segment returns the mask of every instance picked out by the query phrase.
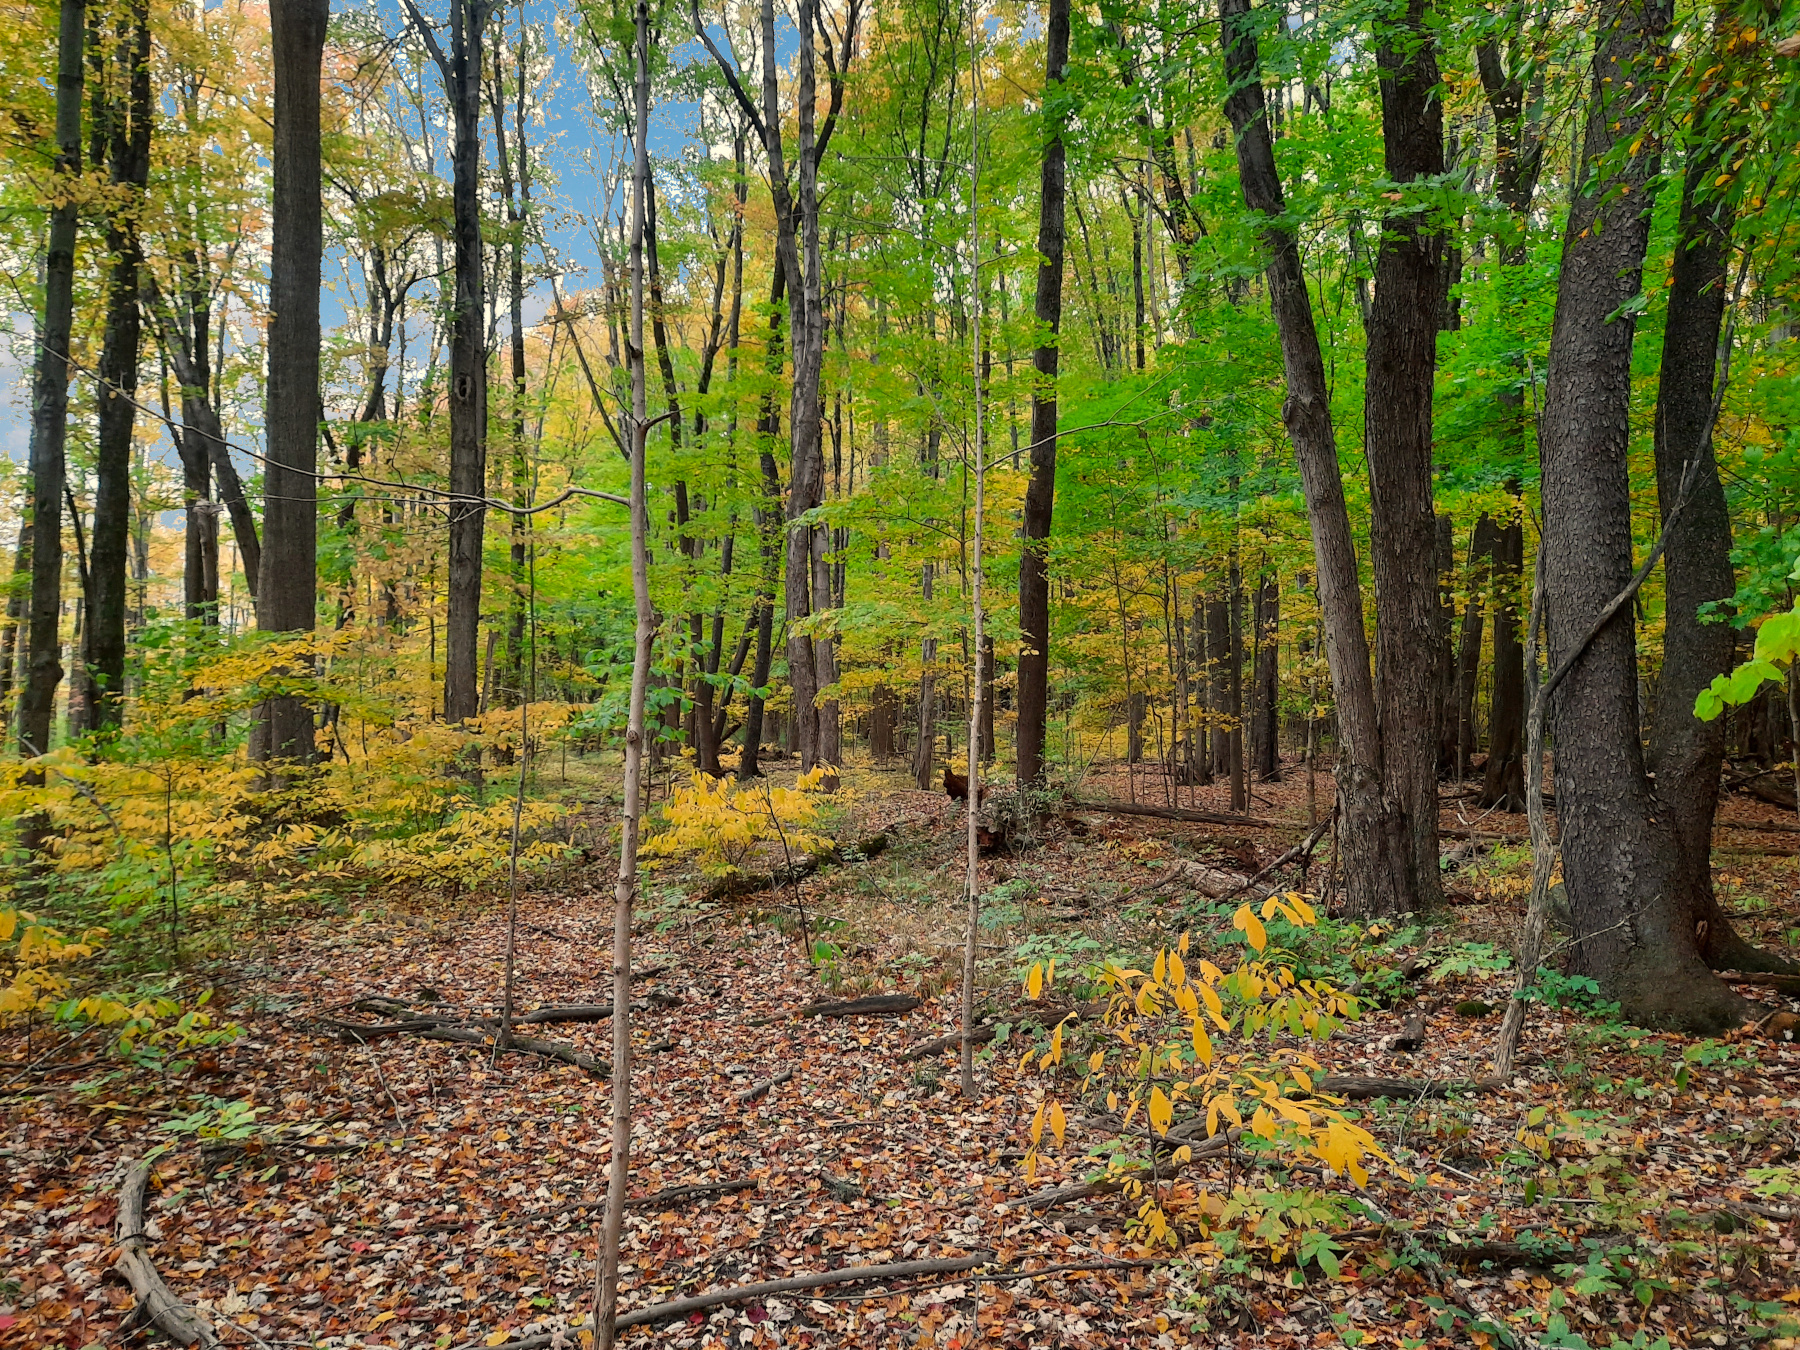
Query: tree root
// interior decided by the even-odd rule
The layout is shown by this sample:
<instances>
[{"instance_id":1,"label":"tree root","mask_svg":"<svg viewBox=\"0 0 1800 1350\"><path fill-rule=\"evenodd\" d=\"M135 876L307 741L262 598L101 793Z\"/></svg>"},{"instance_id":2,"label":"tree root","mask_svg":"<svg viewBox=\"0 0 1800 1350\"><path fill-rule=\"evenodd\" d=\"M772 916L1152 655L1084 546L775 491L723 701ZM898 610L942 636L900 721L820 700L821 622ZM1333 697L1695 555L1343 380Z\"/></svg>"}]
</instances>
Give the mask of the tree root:
<instances>
[{"instance_id":1,"label":"tree root","mask_svg":"<svg viewBox=\"0 0 1800 1350\"><path fill-rule=\"evenodd\" d=\"M183 1346L199 1345L209 1349L220 1344L215 1332L196 1312L174 1296L155 1269L146 1252L143 1209L152 1165L147 1161L134 1164L120 1192L116 1231L120 1250L114 1266L133 1288L139 1317L150 1322Z\"/></svg>"},{"instance_id":2,"label":"tree root","mask_svg":"<svg viewBox=\"0 0 1800 1350\"><path fill-rule=\"evenodd\" d=\"M329 1018L317 1018L318 1025L336 1034L341 1040L363 1042L391 1035L410 1034L430 1039L485 1046L495 1044L499 1020L485 1018L467 1022L434 1016L423 1016L390 1023L358 1023ZM604 1077L609 1073L609 1065L571 1046L513 1034L507 1038L506 1048L570 1064L594 1075ZM547 1011L570 1012L576 1010L539 1010L539 1013L513 1019L515 1027L535 1020L601 1020L591 1015L552 1018L540 1016ZM583 1007L580 1011L588 1015L597 1010Z\"/></svg>"}]
</instances>

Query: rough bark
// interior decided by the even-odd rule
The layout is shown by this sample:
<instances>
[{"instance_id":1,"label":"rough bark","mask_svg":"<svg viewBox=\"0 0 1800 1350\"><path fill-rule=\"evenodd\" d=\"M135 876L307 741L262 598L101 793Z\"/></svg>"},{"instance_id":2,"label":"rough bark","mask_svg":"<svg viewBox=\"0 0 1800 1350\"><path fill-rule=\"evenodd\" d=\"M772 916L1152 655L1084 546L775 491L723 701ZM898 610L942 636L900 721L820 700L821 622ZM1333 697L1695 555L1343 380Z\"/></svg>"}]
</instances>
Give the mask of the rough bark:
<instances>
[{"instance_id":1,"label":"rough bark","mask_svg":"<svg viewBox=\"0 0 1800 1350\"><path fill-rule=\"evenodd\" d=\"M1554 600L1549 625L1551 667L1572 653L1634 573L1629 468L1631 358L1635 324L1627 303L1637 293L1648 239L1656 149L1645 134L1660 63L1667 59L1670 12L1665 3L1611 0L1597 14L1598 41L1581 164L1583 188L1572 204L1565 237L1552 335L1541 444L1545 591ZM1555 779L1564 873L1574 930L1571 969L1596 979L1631 1021L1715 1032L1740 1022L1748 1005L1708 971L1683 902L1674 891L1676 851L1657 809L1639 738L1637 650L1633 606L1624 605L1602 626L1565 678L1554 699ZM1598 175L1617 150L1618 168Z\"/></svg>"},{"instance_id":2,"label":"rough bark","mask_svg":"<svg viewBox=\"0 0 1800 1350\"><path fill-rule=\"evenodd\" d=\"M1253 709L1251 722L1250 755L1252 771L1262 782L1275 782L1281 779L1279 743L1279 670L1278 661L1279 583L1272 571L1262 577L1254 599L1254 628Z\"/></svg>"},{"instance_id":3,"label":"rough bark","mask_svg":"<svg viewBox=\"0 0 1800 1350\"><path fill-rule=\"evenodd\" d=\"M62 515L65 482L69 359L78 214L73 182L81 171L81 115L83 94L85 5L82 0L63 0L60 8L55 132L57 144L55 171L59 194L51 209L46 241L43 318L34 376L31 442L33 449L31 586L28 613L28 659L19 710L19 749L22 757L34 757L48 751L56 691L64 673L60 661L60 625L63 560Z\"/></svg>"},{"instance_id":4,"label":"rough bark","mask_svg":"<svg viewBox=\"0 0 1800 1350\"><path fill-rule=\"evenodd\" d=\"M151 126L149 11L146 0L134 0L115 20L110 67L97 107L101 124L94 129L95 144L104 144L113 196L105 241L109 260L106 319L97 380L96 481L90 561L91 584L87 618L85 728L91 732L119 726L123 712L130 535L132 445L142 328L139 300L140 241L139 218L149 173Z\"/></svg>"},{"instance_id":5,"label":"rough bark","mask_svg":"<svg viewBox=\"0 0 1800 1350\"><path fill-rule=\"evenodd\" d=\"M1728 268L1732 214L1729 200L1710 191L1729 146L1695 145L1685 175L1661 361L1654 440L1659 507L1666 522L1692 460L1700 460L1685 506L1672 528L1664 561L1666 592L1664 654L1649 744L1656 805L1675 849L1671 885L1686 910L1702 956L1713 969L1792 972L1793 966L1754 947L1739 935L1717 902L1710 864L1713 827L1725 754L1726 719L1702 721L1693 714L1696 695L1732 666L1735 635L1729 623L1701 621L1701 606L1728 599L1735 593L1731 523L1711 437L1716 358L1728 296Z\"/></svg>"},{"instance_id":6,"label":"rough bark","mask_svg":"<svg viewBox=\"0 0 1800 1350\"><path fill-rule=\"evenodd\" d=\"M768 335L766 340L765 367L771 378L770 390L764 394L756 430L764 496L763 505L757 512L761 569L758 591L754 602L755 650L751 685L756 692L767 688L772 666L773 606L780 559L780 509L781 485L773 446L780 433L780 414L772 391L783 364L782 318L786 276L778 260L772 268ZM758 775L766 701L759 691L749 696L737 776L742 781Z\"/></svg>"},{"instance_id":7,"label":"rough bark","mask_svg":"<svg viewBox=\"0 0 1800 1350\"><path fill-rule=\"evenodd\" d=\"M328 0L273 0L270 9L274 74L273 193L267 393L264 534L266 566L259 566L258 624L265 631L291 634L312 631L316 621L316 432L321 421L319 296L323 248L320 124L322 56L329 14ZM255 743L258 751L270 759L310 762L315 756L312 708L298 698L270 699Z\"/></svg>"},{"instance_id":8,"label":"rough bark","mask_svg":"<svg viewBox=\"0 0 1800 1350\"><path fill-rule=\"evenodd\" d=\"M1445 261L1443 237L1424 210L1401 203L1384 219L1367 335L1365 439L1371 494L1370 533L1377 622L1376 673L1385 807L1407 844L1405 863L1411 870L1397 899L1412 911L1441 902L1438 855L1436 680L1434 666L1420 655L1433 649L1438 626L1432 469L1433 388ZM1378 26L1377 53L1386 169L1394 183L1431 182L1444 174L1443 130L1436 51L1425 0L1402 0Z\"/></svg>"},{"instance_id":9,"label":"rough bark","mask_svg":"<svg viewBox=\"0 0 1800 1350\"><path fill-rule=\"evenodd\" d=\"M451 0L451 45L447 55L411 0L405 0L414 26L439 68L452 118L453 299L450 326L450 444L444 705L446 722L460 723L476 715L478 708L479 626L485 517L487 414L484 259L481 236L482 52L493 0Z\"/></svg>"},{"instance_id":10,"label":"rough bark","mask_svg":"<svg viewBox=\"0 0 1800 1350\"><path fill-rule=\"evenodd\" d=\"M1030 472L1023 505L1019 595L1021 645L1017 674L1016 778L1024 785L1043 781L1048 702L1049 632L1048 542L1053 518L1057 447L1057 387L1064 268L1066 156L1062 135L1067 116L1064 90L1068 66L1071 17L1071 0L1049 0L1046 18L1046 77L1042 111L1044 143L1040 173L1040 200L1035 313L1040 337L1032 358L1035 372L1031 415Z\"/></svg>"},{"instance_id":11,"label":"rough bark","mask_svg":"<svg viewBox=\"0 0 1800 1350\"><path fill-rule=\"evenodd\" d=\"M1355 552L1330 412L1329 391L1295 229L1288 217L1276 163L1249 0L1220 0L1229 88L1225 107L1235 133L1241 187L1247 205L1267 220L1262 233L1266 280L1280 338L1286 382L1283 414L1301 476L1313 539L1322 625L1335 696L1339 738L1337 782L1343 820L1341 836L1348 905L1357 914L1383 914L1415 909L1413 847L1404 820L1396 818L1384 802L1381 741Z\"/></svg>"},{"instance_id":12,"label":"rough bark","mask_svg":"<svg viewBox=\"0 0 1800 1350\"><path fill-rule=\"evenodd\" d=\"M1523 504L1506 524L1497 528L1492 547L1493 671L1488 750L1480 805L1515 813L1526 811L1525 731L1526 705L1524 650L1520 635L1520 609L1524 580Z\"/></svg>"},{"instance_id":13,"label":"rough bark","mask_svg":"<svg viewBox=\"0 0 1800 1350\"><path fill-rule=\"evenodd\" d=\"M1453 688L1444 726L1440 763L1459 777L1468 773L1476 745L1475 706L1486 613L1486 594L1489 588L1497 529L1491 516L1483 511L1473 528L1464 580L1466 598L1454 656Z\"/></svg>"}]
</instances>

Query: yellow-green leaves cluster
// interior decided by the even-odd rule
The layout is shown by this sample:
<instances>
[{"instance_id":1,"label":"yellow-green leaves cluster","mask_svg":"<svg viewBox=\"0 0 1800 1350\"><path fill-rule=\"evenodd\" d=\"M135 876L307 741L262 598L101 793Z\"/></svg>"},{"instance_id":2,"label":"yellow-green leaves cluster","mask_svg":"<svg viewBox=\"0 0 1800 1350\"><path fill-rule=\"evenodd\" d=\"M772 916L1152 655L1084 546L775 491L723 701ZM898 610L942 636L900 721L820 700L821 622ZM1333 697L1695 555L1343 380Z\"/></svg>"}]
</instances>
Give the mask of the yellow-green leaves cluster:
<instances>
[{"instance_id":1,"label":"yellow-green leaves cluster","mask_svg":"<svg viewBox=\"0 0 1800 1350\"><path fill-rule=\"evenodd\" d=\"M691 857L710 875L723 875L739 870L756 850L768 845L777 863L795 859L829 845L830 839L810 828L818 823L822 796L820 788L834 771L822 765L799 777L793 789L762 783L741 789L728 780L695 772L686 785L678 786L661 811L664 827L644 842L642 852L649 857Z\"/></svg>"},{"instance_id":2,"label":"yellow-green leaves cluster","mask_svg":"<svg viewBox=\"0 0 1800 1350\"><path fill-rule=\"evenodd\" d=\"M1383 1156L1370 1134L1343 1114L1342 1101L1315 1090L1323 1070L1303 1045L1323 1040L1358 1011L1354 999L1324 982L1297 977L1287 956L1270 950L1264 920L1280 916L1295 926L1311 926L1317 917L1305 900L1294 894L1270 897L1258 910L1246 904L1233 916L1234 927L1245 935L1250 954L1229 972L1191 952L1189 936L1159 952L1148 971L1107 963L1097 976L1108 997L1100 1045L1086 1057L1082 1091L1119 1115L1121 1136L1145 1140L1179 1166L1191 1160L1194 1145L1228 1130L1234 1139L1248 1133L1296 1161L1315 1160L1360 1186L1367 1181L1365 1160ZM1025 1171L1034 1175L1046 1124L1061 1142L1064 1108L1046 1099L1034 1120ZM1149 1196L1141 1220L1152 1241L1171 1232L1157 1200ZM1029 1054L1043 1071L1063 1062L1063 1025L1057 1026L1048 1052ZM1027 992L1036 997L1054 980L1053 968L1037 966L1026 977ZM1192 1125L1170 1138L1179 1114L1204 1122L1204 1136Z\"/></svg>"}]
</instances>

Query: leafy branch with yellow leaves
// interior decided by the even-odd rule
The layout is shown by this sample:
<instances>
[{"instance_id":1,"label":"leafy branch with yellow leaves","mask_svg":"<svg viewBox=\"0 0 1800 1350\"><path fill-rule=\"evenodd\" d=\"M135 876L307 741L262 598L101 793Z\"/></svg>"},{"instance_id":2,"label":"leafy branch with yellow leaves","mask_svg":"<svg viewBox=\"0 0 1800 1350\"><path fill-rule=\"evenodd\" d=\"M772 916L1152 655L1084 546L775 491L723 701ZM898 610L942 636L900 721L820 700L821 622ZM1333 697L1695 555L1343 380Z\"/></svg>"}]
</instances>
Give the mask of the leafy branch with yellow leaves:
<instances>
[{"instance_id":1,"label":"leafy branch with yellow leaves","mask_svg":"<svg viewBox=\"0 0 1800 1350\"><path fill-rule=\"evenodd\" d=\"M1292 955L1270 945L1263 920L1280 916L1299 928L1317 923L1315 910L1299 894L1286 894L1237 909L1232 922L1252 954L1229 971L1191 953L1189 935L1159 952L1148 971L1107 962L1097 974L1108 1000L1095 1047L1085 1058L1079 1094L1089 1101L1101 1099L1122 1140L1141 1140L1149 1162L1129 1148L1113 1149L1098 1182L1137 1201L1137 1231L1148 1244L1173 1244L1178 1225L1195 1224L1204 1231L1261 1208L1254 1193L1239 1186L1223 1201L1185 1185L1162 1191L1160 1177L1172 1176L1218 1140L1295 1165L1320 1165L1362 1187L1368 1158L1387 1159L1368 1132L1345 1115L1342 1100L1316 1090L1324 1070L1303 1046L1323 1041L1359 1011L1355 999L1324 981L1296 977ZM1047 1095L1037 1106L1023 1167L1028 1178L1036 1177L1048 1130L1060 1146L1065 1140L1068 1114L1061 1102ZM1049 1072L1065 1063L1065 1032L1073 1014L1053 1030L1048 1050L1028 1052L1019 1065ZM1056 963L1031 967L1025 990L1035 1000L1054 982Z\"/></svg>"}]
</instances>

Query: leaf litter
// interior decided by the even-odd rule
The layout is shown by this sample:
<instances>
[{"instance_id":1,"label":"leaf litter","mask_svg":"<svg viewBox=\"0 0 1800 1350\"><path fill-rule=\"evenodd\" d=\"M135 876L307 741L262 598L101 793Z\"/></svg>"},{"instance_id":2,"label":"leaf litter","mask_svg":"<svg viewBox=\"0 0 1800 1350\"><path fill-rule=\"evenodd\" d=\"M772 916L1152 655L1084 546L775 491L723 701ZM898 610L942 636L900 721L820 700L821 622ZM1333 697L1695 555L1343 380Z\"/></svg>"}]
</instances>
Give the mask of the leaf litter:
<instances>
[{"instance_id":1,"label":"leaf litter","mask_svg":"<svg viewBox=\"0 0 1800 1350\"><path fill-rule=\"evenodd\" d=\"M1534 1008L1514 1084L1485 1096L1353 1104L1397 1166L1375 1166L1361 1194L1322 1172L1272 1170L1238 1148L1158 1186L1179 1247L1143 1246L1132 1203L1104 1195L1044 1214L1017 1204L1030 1191L1093 1175L1120 1145L1106 1114L1074 1115L1029 1185L1019 1170L1033 1113L1053 1084L1018 1055L1046 1021L1027 1003L1008 945L1034 932L1106 952L1150 950L1182 924L1217 942L1169 893L1114 904L1178 855L1269 862L1283 844L1196 827L1091 816L1016 858L987 861L986 883L1025 898L986 936L985 1011L1011 1033L985 1052L978 1102L960 1100L946 1054L907 1063L900 1052L956 1029L954 903L961 821L934 793L867 792L855 804L858 832L899 826L906 845L879 863L828 870L751 908L684 906L682 889L651 879L636 947L634 1125L620 1312L707 1291L846 1267L993 1253L975 1273L785 1293L623 1333L620 1342L678 1346L1561 1345L1793 1345L1800 1300L1792 1209L1751 1184L1800 1158L1800 1049L1751 1036L1703 1046L1619 1027L1577 1010ZM125 1346L156 1339L132 1321L132 1293L111 1271L117 1190L130 1164L160 1146L147 1213L150 1256L176 1296L201 1311L228 1345L471 1348L535 1337L576 1346L588 1307L609 1152L608 1084L563 1064L405 1036L349 1043L318 1025L375 996L473 1020L499 1011L505 910L408 897L371 916L306 919L221 976L222 999L246 1032L207 1068L176 1079L100 1078L78 1044L17 1085L46 1046L9 1035L0 1246L0 1346ZM1489 1050L1511 974L1474 964L1348 1026L1320 1052L1331 1072L1442 1080L1478 1078ZM520 902L519 1010L608 1001L610 921L605 863L543 883ZM1522 904L1514 865L1458 878L1459 906L1416 945L1442 951L1508 947ZM1326 1262L1297 1265L1294 1236L1257 1210L1236 1226L1225 1217L1234 1184L1244 1193L1332 1192L1344 1201ZM158 1128L231 1101L254 1105L256 1130L232 1144ZM915 993L921 1006L890 1017L796 1017L808 1003L872 993ZM1785 859L1721 869L1723 895L1792 888ZM555 1038L606 1061L611 1026L559 1022ZM1303 788L1258 784L1259 810L1302 818ZM1426 1023L1418 1051L1392 1048L1405 1016Z\"/></svg>"}]
</instances>

